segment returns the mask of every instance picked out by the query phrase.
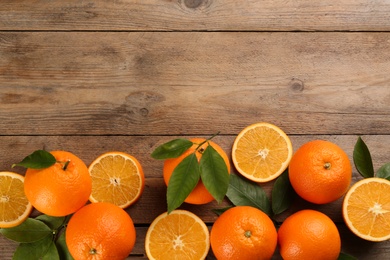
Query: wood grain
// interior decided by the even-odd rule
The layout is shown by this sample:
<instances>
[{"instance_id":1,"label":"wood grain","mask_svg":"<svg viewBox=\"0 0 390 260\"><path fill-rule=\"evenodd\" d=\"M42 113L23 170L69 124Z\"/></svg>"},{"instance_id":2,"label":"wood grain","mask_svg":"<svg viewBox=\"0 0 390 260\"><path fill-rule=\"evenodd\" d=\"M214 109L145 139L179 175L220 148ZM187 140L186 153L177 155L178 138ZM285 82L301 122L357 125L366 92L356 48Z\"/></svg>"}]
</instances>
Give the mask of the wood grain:
<instances>
[{"instance_id":1,"label":"wood grain","mask_svg":"<svg viewBox=\"0 0 390 260\"><path fill-rule=\"evenodd\" d=\"M74 32L65 33L57 32L2 32L0 36L0 119L0 126L4 135L150 135L211 134L219 131L223 134L237 134L244 126L257 121L273 122L290 134L389 134L390 124L390 91L388 87L390 80L390 33L221 33L194 33L180 32L148 33L92 32L88 33Z\"/></svg>"},{"instance_id":2,"label":"wood grain","mask_svg":"<svg viewBox=\"0 0 390 260\"><path fill-rule=\"evenodd\" d=\"M342 0L338 1L282 0L248 1L243 2L234 0L157 0L138 1L134 0L112 1L99 0L79 1L75 0L67 1L54 0L50 1L41 0L35 1L20 1L4 0L0 6L0 29L5 30L69 30L154 31L310 31L390 31L390 3L386 1Z\"/></svg>"}]
</instances>

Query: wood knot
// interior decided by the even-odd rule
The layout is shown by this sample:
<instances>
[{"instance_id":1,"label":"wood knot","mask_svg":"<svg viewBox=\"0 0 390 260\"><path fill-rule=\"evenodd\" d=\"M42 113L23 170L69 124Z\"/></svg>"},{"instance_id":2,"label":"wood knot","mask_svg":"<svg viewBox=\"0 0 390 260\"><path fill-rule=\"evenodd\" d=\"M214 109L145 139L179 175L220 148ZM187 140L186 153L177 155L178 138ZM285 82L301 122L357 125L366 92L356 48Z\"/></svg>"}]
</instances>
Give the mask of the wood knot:
<instances>
[{"instance_id":1,"label":"wood knot","mask_svg":"<svg viewBox=\"0 0 390 260\"><path fill-rule=\"evenodd\" d=\"M204 0L184 0L184 4L187 8L191 8L193 9L197 8L202 5L203 1Z\"/></svg>"},{"instance_id":2,"label":"wood knot","mask_svg":"<svg viewBox=\"0 0 390 260\"><path fill-rule=\"evenodd\" d=\"M303 81L302 81L298 79L294 78L290 81L289 85L290 89L295 92L302 92L304 89L304 85Z\"/></svg>"}]
</instances>

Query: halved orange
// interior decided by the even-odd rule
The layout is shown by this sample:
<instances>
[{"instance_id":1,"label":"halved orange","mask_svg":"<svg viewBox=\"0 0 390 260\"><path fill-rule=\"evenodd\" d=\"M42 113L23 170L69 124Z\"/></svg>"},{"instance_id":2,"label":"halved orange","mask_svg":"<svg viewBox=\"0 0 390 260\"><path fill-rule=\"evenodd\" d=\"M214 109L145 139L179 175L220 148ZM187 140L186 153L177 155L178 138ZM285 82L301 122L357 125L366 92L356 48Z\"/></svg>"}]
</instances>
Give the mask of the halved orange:
<instances>
[{"instance_id":1,"label":"halved orange","mask_svg":"<svg viewBox=\"0 0 390 260\"><path fill-rule=\"evenodd\" d=\"M245 177L256 182L265 182L273 180L283 173L290 161L293 153L292 145L289 137L278 127L272 124L264 122L260 122L248 126L239 133L234 142L232 150L232 160L238 172L242 174Z\"/></svg>"},{"instance_id":2,"label":"halved orange","mask_svg":"<svg viewBox=\"0 0 390 260\"><path fill-rule=\"evenodd\" d=\"M16 173L10 172L0 172L0 228L8 228L16 226L20 224L27 219L31 212L33 208L31 204L28 200L24 192L24 176Z\"/></svg>"},{"instance_id":3,"label":"halved orange","mask_svg":"<svg viewBox=\"0 0 390 260\"><path fill-rule=\"evenodd\" d=\"M184 260L201 259L205 259L209 251L210 245L209 230L203 221L196 215L191 212L184 210L175 210L168 214L166 212L158 216L151 224L147 232L145 240L145 248L148 259L153 260L164 260L179 259Z\"/></svg>"},{"instance_id":4,"label":"halved orange","mask_svg":"<svg viewBox=\"0 0 390 260\"><path fill-rule=\"evenodd\" d=\"M371 241L384 241L390 239L390 181L380 178L373 177L361 180L357 182L350 188L345 197L343 203L343 216L346 224L352 232L361 238Z\"/></svg>"},{"instance_id":5,"label":"halved orange","mask_svg":"<svg viewBox=\"0 0 390 260\"><path fill-rule=\"evenodd\" d=\"M89 167L89 171L92 179L92 191L89 200L92 202L107 202L112 203L122 208L126 208L136 202L142 194L145 184L145 180L142 167L138 160L133 156L122 152L112 151L113 152L108 152L101 155L93 161Z\"/></svg>"}]
</instances>

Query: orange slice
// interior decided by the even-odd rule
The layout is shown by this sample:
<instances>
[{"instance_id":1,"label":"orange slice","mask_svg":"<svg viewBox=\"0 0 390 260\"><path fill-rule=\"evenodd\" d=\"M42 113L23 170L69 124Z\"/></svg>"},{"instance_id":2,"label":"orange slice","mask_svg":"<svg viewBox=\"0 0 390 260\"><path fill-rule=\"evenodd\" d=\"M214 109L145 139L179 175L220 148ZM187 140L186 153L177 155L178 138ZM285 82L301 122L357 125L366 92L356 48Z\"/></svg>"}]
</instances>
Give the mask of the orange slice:
<instances>
[{"instance_id":1,"label":"orange slice","mask_svg":"<svg viewBox=\"0 0 390 260\"><path fill-rule=\"evenodd\" d=\"M33 208L31 204L28 200L24 192L24 176L16 173L10 172L0 172L0 228L8 228L16 226L20 224L27 219Z\"/></svg>"},{"instance_id":2,"label":"orange slice","mask_svg":"<svg viewBox=\"0 0 390 260\"><path fill-rule=\"evenodd\" d=\"M89 200L92 202L107 202L112 203L122 208L126 208L136 202L142 194L145 184L144 174L140 163L136 158L128 154L121 152L114 151L112 152L108 152L101 155L93 161L89 167L89 171L92 179L92 191Z\"/></svg>"},{"instance_id":3,"label":"orange slice","mask_svg":"<svg viewBox=\"0 0 390 260\"><path fill-rule=\"evenodd\" d=\"M373 177L364 179L357 182L350 188L345 197L343 203L343 216L346 224L354 234L366 240L373 241L384 241L390 239L390 181L382 178L377 178Z\"/></svg>"},{"instance_id":4,"label":"orange slice","mask_svg":"<svg viewBox=\"0 0 390 260\"><path fill-rule=\"evenodd\" d=\"M145 249L149 260L164 260L179 259L184 260L201 259L205 259L209 251L210 246L209 231L204 222L197 215L185 210L173 210L170 214L164 213L157 217L151 224L147 232L145 240Z\"/></svg>"},{"instance_id":5,"label":"orange slice","mask_svg":"<svg viewBox=\"0 0 390 260\"><path fill-rule=\"evenodd\" d=\"M232 160L238 172L242 174L245 177L256 182L265 182L270 181L278 177L287 167L292 157L293 151L291 142L288 136L278 127L269 123L262 122L248 126L239 133L234 142L232 150Z\"/></svg>"}]
</instances>

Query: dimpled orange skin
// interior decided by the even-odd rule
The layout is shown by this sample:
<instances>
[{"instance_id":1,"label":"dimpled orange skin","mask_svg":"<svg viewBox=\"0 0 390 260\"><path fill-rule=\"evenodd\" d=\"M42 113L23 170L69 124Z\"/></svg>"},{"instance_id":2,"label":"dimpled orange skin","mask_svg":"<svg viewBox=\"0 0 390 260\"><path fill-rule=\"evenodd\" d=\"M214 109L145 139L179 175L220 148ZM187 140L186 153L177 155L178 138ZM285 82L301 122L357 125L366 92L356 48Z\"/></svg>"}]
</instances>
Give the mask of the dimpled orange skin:
<instances>
[{"instance_id":1,"label":"dimpled orange skin","mask_svg":"<svg viewBox=\"0 0 390 260\"><path fill-rule=\"evenodd\" d=\"M317 204L324 204L332 202L343 196L349 188L352 176L352 168L351 163L346 153L338 146L332 142L321 140L313 140L302 145L293 156L289 165L289 178L292 186L299 196L308 201Z\"/></svg>"},{"instance_id":2,"label":"dimpled orange skin","mask_svg":"<svg viewBox=\"0 0 390 260\"><path fill-rule=\"evenodd\" d=\"M111 203L101 202L97 202L85 206L76 212L71 218L66 229L66 243L71 254L75 260L123 260L130 254L135 244L136 236L136 231L131 217L121 208Z\"/></svg>"},{"instance_id":3,"label":"dimpled orange skin","mask_svg":"<svg viewBox=\"0 0 390 260\"><path fill-rule=\"evenodd\" d=\"M51 216L65 216L73 213L85 205L89 198L92 188L92 181L87 167L83 161L75 155L69 152L63 151L52 151L51 154L61 163L57 163L45 169L27 169L25 176L24 186L24 190L27 198L30 202L38 211ZM63 171L64 163L69 160L66 170Z\"/></svg>"},{"instance_id":4,"label":"dimpled orange skin","mask_svg":"<svg viewBox=\"0 0 390 260\"><path fill-rule=\"evenodd\" d=\"M271 259L275 251L277 244L277 231L271 219L263 212L256 208L248 206L238 206L229 209L219 216L213 225L210 235L210 240L212 251L218 260L252 260Z\"/></svg>"},{"instance_id":5,"label":"dimpled orange skin","mask_svg":"<svg viewBox=\"0 0 390 260\"><path fill-rule=\"evenodd\" d=\"M168 185L171 176L174 170L179 163L187 156L194 152L195 150L201 142L206 140L202 138L193 138L189 140L195 144L187 150L180 156L176 158L168 159L164 161L163 174L164 180L166 185ZM199 205L208 203L214 200L213 196L209 193L204 185L200 179L197 185L194 189L185 200L186 203ZM224 160L230 174L230 164L229 159L227 155L223 149L218 145L212 141L208 141L213 148L221 155ZM202 155L200 152L196 152L196 156L199 162ZM208 145L207 142L200 148L206 149Z\"/></svg>"},{"instance_id":6,"label":"dimpled orange skin","mask_svg":"<svg viewBox=\"0 0 390 260\"><path fill-rule=\"evenodd\" d=\"M278 242L281 256L285 260L336 260L339 256L341 249L341 239L337 228L333 221L329 217L322 213L314 210L301 210L288 217L281 225L278 231Z\"/></svg>"}]
</instances>

